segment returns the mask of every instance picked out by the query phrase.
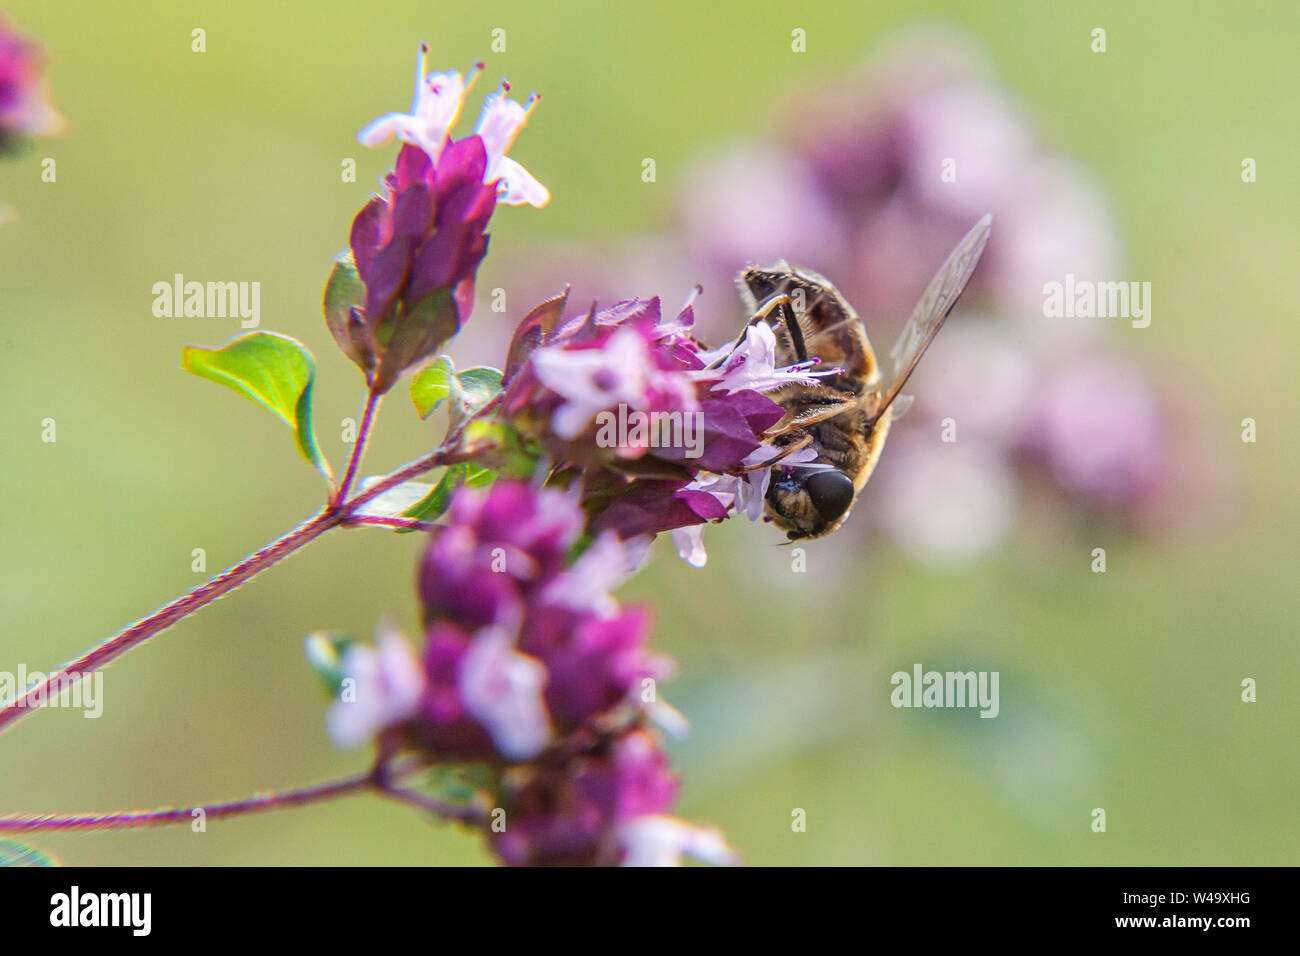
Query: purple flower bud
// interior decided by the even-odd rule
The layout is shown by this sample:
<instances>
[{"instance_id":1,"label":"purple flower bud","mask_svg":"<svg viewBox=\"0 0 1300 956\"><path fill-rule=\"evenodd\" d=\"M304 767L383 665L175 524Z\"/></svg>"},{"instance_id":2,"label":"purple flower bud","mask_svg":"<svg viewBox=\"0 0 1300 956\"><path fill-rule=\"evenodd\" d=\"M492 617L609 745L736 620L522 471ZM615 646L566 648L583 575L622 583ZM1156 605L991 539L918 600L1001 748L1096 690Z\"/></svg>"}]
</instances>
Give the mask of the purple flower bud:
<instances>
[{"instance_id":1,"label":"purple flower bud","mask_svg":"<svg viewBox=\"0 0 1300 956\"><path fill-rule=\"evenodd\" d=\"M394 171L385 178L383 194L373 197L354 219L350 242L353 261L365 289L362 317L375 367L366 369L380 392L390 387L402 371L433 353L458 330L472 308L474 276L487 248L485 229L496 202L495 187L481 182L487 158L481 140L473 136L446 144L436 165L419 146L403 145ZM351 337L339 344L352 356L354 349Z\"/></svg>"}]
</instances>

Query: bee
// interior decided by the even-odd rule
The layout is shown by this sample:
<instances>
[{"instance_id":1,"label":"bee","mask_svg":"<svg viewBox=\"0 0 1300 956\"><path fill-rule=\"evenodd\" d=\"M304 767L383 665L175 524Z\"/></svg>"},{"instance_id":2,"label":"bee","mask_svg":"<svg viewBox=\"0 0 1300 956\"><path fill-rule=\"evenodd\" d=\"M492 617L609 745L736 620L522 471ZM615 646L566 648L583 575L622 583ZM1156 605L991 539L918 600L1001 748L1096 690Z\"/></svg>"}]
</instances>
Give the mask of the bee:
<instances>
[{"instance_id":1,"label":"bee","mask_svg":"<svg viewBox=\"0 0 1300 956\"><path fill-rule=\"evenodd\" d=\"M820 375L818 385L790 384L769 395L785 409L785 416L761 437L780 448L782 453L762 465L772 470L764 507L768 519L786 531L790 541L825 536L843 525L878 462L893 419L904 412L911 399L899 393L971 277L990 236L992 217L987 214L967 233L944 262L920 298L890 354L892 366L888 380L883 375L862 321L835 286L822 275L781 262L769 268L747 268L736 280L753 322L767 322L776 334L778 367L815 360L833 373ZM794 468L776 463L796 450L811 446L817 454L812 462Z\"/></svg>"}]
</instances>

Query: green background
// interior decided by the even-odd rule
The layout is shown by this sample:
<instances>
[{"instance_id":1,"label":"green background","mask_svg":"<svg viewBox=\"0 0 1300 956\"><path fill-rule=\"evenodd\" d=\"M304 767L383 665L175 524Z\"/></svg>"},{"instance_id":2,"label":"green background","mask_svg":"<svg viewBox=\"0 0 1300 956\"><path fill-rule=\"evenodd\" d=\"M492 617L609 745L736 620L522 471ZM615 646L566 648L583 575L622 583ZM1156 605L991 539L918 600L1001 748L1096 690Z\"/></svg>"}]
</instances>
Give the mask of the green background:
<instances>
[{"instance_id":1,"label":"green background","mask_svg":"<svg viewBox=\"0 0 1300 956\"><path fill-rule=\"evenodd\" d=\"M863 59L892 28L932 16L966 26L1054 147L1089 164L1111 195L1133 277L1153 282L1161 314L1148 331L1123 340L1188 370L1221 413L1212 446L1238 473L1240 499L1226 528L1181 542L1108 539L1108 574L1089 573L1089 548L1045 554L1018 537L991 559L947 573L918 569L882 543L868 558L803 577L787 574L769 529L737 522L709 532L710 566L693 572L660 543L658 561L625 590L657 606L656 645L679 658L680 676L664 692L693 719L694 736L673 748L686 779L681 815L718 823L750 863L1294 864L1299 846L1297 743L1295 357L1299 348L1296 8L1289 4L830 3L460 4L6 2L9 20L47 45L54 99L69 129L0 169L0 197L20 218L0 228L0 541L0 669L49 669L197 583L190 551L202 546L213 573L309 515L322 489L280 425L227 392L176 370L182 344L218 345L240 330L232 319L155 319L150 286L173 275L262 282L262 327L299 337L318 356L317 419L323 449L337 463L345 451L334 423L355 415L360 383L321 322L318 297L331 258L393 151L360 149L354 132L381 111L406 108L416 40L429 40L432 66L463 68L475 58L545 97L515 153L554 193L546 210L501 209L480 286L510 286L503 251L544 256L549 242L615 238L664 224L684 164L701 153L768 128L770 104L795 81L834 80ZM323 700L300 652L304 632L332 627L367 636L383 613L410 623L416 537L339 531L109 668L101 720L63 709L36 714L0 735L0 813L97 811L212 802L353 773L365 754L334 751L322 733ZM42 837L32 842L73 864L461 864L487 861L477 840L370 797L187 829ZM888 674L915 663L1001 671L1001 717L889 707ZM366 471L386 471L435 439L397 392L385 408ZM1257 419L1259 443L1242 445L1237 421ZM1258 159L1258 183L1239 181L1243 156ZM508 53L489 53L492 28L507 29ZM40 158L57 159L57 183L40 183ZM657 158L658 183L640 181L641 157ZM1258 703L1240 702L1242 678L1259 680ZM1107 28L1108 53L1089 52L1094 26ZM1090 832L1091 808L1107 809L1108 833ZM339 181L342 158L357 158L357 183ZM790 53L792 28L807 30L808 53ZM207 30L207 53L191 53L191 28ZM790 832L794 807L808 811L807 833ZM57 443L40 441L44 418L57 419Z\"/></svg>"}]
</instances>

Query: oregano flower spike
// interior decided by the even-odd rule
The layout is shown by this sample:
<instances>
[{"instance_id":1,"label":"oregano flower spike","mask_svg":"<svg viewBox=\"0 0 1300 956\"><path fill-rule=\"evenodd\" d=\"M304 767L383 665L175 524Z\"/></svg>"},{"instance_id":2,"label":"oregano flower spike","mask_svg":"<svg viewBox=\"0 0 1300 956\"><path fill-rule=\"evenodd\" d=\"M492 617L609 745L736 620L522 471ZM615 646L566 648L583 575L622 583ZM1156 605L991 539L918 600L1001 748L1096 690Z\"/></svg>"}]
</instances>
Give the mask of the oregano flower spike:
<instances>
[{"instance_id":1,"label":"oregano flower spike","mask_svg":"<svg viewBox=\"0 0 1300 956\"><path fill-rule=\"evenodd\" d=\"M370 199L353 220L348 250L339 256L324 292L325 319L339 347L365 373L370 390L379 395L389 390L403 372L436 353L463 325L473 309L475 275L488 247L487 226L497 204L543 206L549 201L549 191L524 167L506 155L538 103L535 95L522 105L507 95L508 83L487 97L473 134L454 140L450 134L483 67L478 63L464 78L458 72L426 72L427 48L422 44L417 60L415 93L409 113L389 113L367 125L357 136L364 145L378 147L395 137L402 143L393 170L383 179L381 191Z\"/></svg>"}]
</instances>

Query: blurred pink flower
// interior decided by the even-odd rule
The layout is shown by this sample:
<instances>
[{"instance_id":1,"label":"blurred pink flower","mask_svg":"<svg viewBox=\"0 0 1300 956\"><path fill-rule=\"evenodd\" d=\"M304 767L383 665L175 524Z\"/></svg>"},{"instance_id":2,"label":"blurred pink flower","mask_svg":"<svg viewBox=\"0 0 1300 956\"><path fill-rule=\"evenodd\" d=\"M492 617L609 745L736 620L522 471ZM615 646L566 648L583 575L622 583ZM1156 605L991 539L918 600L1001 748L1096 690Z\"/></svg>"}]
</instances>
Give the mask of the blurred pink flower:
<instances>
[{"instance_id":1,"label":"blurred pink flower","mask_svg":"<svg viewBox=\"0 0 1300 956\"><path fill-rule=\"evenodd\" d=\"M1086 496L1105 506L1132 506L1159 485L1165 465L1165 437L1156 397L1141 371L1134 364L1108 356L1078 361L1041 382L1028 441L1031 448L1045 458L1054 477L1065 487Z\"/></svg>"},{"instance_id":2,"label":"blurred pink flower","mask_svg":"<svg viewBox=\"0 0 1300 956\"><path fill-rule=\"evenodd\" d=\"M866 69L829 93L820 90L794 98L788 109L804 117L803 158L843 216L849 240L843 259L823 262L825 274L845 277L837 281L865 318L896 322L906 315L935 268L974 218L992 211L997 227L967 296L986 299L997 313L1042 320L1042 284L1066 274L1109 276L1114 269L1116 242L1103 195L1080 168L1045 151L1024 112L995 80L979 53L957 33L918 30L889 42ZM858 157L856 166L845 168L844 157Z\"/></svg>"},{"instance_id":3,"label":"blurred pink flower","mask_svg":"<svg viewBox=\"0 0 1300 956\"><path fill-rule=\"evenodd\" d=\"M696 168L684 185L680 201L684 229L699 264L729 280L747 262L784 258L802 262L820 262L832 259L847 241L846 228L825 193L819 189L811 170L798 158L754 144L743 144Z\"/></svg>"},{"instance_id":4,"label":"blurred pink flower","mask_svg":"<svg viewBox=\"0 0 1300 956\"><path fill-rule=\"evenodd\" d=\"M1011 531L1016 515L1019 495L1015 472L997 445L983 441L963 439L953 443L942 442L937 431L929 437L914 430L891 436L889 455L883 456L868 499L875 518L909 556L922 563L934 565L956 564L983 555L1000 545Z\"/></svg>"},{"instance_id":5,"label":"blurred pink flower","mask_svg":"<svg viewBox=\"0 0 1300 956\"><path fill-rule=\"evenodd\" d=\"M959 442L975 435L1009 448L1019 442L1030 417L1036 378L1035 363L1015 334L1014 328L996 320L972 316L970 321L953 322L936 338L907 388L916 395L915 404L898 426L901 431L908 431L923 423L938 435L938 423L947 417L955 420Z\"/></svg>"},{"instance_id":6,"label":"blurred pink flower","mask_svg":"<svg viewBox=\"0 0 1300 956\"><path fill-rule=\"evenodd\" d=\"M47 102L43 75L43 61L40 49L36 44L21 38L9 28L0 14L0 151L4 150L12 139L20 136L53 135L62 130L63 118Z\"/></svg>"}]
</instances>

